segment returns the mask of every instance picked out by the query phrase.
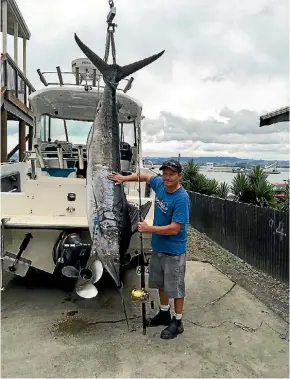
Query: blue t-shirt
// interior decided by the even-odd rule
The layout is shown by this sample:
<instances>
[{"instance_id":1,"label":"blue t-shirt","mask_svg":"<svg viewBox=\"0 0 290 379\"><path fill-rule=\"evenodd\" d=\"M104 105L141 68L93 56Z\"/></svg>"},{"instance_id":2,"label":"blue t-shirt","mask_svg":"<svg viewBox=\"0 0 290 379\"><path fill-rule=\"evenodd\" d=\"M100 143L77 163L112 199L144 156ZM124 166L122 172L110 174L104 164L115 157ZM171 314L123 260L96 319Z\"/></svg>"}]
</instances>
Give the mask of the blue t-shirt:
<instances>
[{"instance_id":1,"label":"blue t-shirt","mask_svg":"<svg viewBox=\"0 0 290 379\"><path fill-rule=\"evenodd\" d=\"M152 237L151 246L154 252L167 253L177 255L182 254L186 252L187 238L187 232L186 227L189 222L189 215L191 206L189 197L183 186L173 193L168 193L165 188L162 178L159 176L152 176L150 179L150 185L156 194L155 199L154 215L153 226L162 226L171 224L171 222L176 222L182 224L180 230L177 235L161 235L152 233Z\"/></svg>"}]
</instances>

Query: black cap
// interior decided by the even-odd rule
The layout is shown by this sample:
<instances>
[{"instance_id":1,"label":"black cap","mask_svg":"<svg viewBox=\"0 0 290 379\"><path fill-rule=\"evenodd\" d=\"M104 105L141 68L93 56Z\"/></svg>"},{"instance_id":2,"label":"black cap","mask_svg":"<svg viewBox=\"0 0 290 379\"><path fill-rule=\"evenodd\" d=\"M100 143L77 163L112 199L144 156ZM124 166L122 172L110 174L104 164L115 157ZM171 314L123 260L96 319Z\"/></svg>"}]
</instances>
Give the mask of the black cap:
<instances>
[{"instance_id":1,"label":"black cap","mask_svg":"<svg viewBox=\"0 0 290 379\"><path fill-rule=\"evenodd\" d=\"M176 172L181 173L182 171L182 167L178 161L176 160L171 159L171 160L164 161L162 165L159 169L159 170L163 170L165 168L169 168Z\"/></svg>"}]
</instances>

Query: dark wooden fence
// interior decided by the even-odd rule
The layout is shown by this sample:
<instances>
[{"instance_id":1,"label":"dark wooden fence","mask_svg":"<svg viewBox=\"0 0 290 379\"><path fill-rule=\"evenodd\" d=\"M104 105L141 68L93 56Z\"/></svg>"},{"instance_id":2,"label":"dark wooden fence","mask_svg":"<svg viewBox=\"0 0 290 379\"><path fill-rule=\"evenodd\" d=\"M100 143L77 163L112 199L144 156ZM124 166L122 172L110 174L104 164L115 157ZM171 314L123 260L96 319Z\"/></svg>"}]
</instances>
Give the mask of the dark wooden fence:
<instances>
[{"instance_id":1,"label":"dark wooden fence","mask_svg":"<svg viewBox=\"0 0 290 379\"><path fill-rule=\"evenodd\" d=\"M192 203L192 209L190 217L190 224L198 231L204 233L211 239L221 246L250 264L256 268L261 270L269 274L280 281L289 281L289 216L288 212L284 212L269 208L265 208L208 196L192 192L188 192Z\"/></svg>"}]
</instances>

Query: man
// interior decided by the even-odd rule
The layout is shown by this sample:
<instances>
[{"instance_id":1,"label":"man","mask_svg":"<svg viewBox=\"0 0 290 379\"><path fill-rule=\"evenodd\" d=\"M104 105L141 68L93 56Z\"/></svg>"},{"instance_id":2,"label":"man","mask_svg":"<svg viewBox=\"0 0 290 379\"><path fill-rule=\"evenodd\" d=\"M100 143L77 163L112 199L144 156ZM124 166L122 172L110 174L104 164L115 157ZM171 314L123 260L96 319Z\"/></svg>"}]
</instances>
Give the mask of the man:
<instances>
[{"instance_id":1,"label":"man","mask_svg":"<svg viewBox=\"0 0 290 379\"><path fill-rule=\"evenodd\" d=\"M145 221L139 222L138 228L139 232L146 233L152 233L152 241L151 243L153 252L150 262L149 287L159 289L160 309L157 315L148 321L148 326L154 326L163 325L167 326L161 333L160 337L163 339L169 339L174 338L184 331L182 316L184 303L185 291L186 254L187 236L187 231L186 226L189 222L190 202L189 196L180 183L181 178L182 168L179 162L174 160L170 160L164 162L160 168L162 171L162 176L152 176L148 174L140 174L140 181L149 183L156 194L155 199L154 218L152 226L148 225ZM138 175L134 174L127 176L112 173L109 178L120 183L125 182L133 182L138 181ZM175 314L171 319L169 299L174 299Z\"/></svg>"}]
</instances>

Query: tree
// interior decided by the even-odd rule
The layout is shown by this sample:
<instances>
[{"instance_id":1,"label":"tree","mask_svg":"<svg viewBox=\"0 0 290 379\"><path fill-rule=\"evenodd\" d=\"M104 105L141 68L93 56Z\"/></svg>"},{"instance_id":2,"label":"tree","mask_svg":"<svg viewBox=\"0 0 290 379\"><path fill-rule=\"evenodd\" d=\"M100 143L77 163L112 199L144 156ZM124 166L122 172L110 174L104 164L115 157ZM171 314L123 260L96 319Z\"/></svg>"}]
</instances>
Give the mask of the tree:
<instances>
[{"instance_id":1,"label":"tree","mask_svg":"<svg viewBox=\"0 0 290 379\"><path fill-rule=\"evenodd\" d=\"M189 160L183 169L182 184L185 189L194 192L200 193L205 195L222 197L223 198L227 198L229 191L229 186L225 183L220 183L215 179L211 179L207 178L204 174L200 173L200 168L193 160Z\"/></svg>"},{"instance_id":2,"label":"tree","mask_svg":"<svg viewBox=\"0 0 290 379\"><path fill-rule=\"evenodd\" d=\"M289 212L289 179L286 183L285 196L282 200L278 202L278 206L280 210L287 212Z\"/></svg>"},{"instance_id":3,"label":"tree","mask_svg":"<svg viewBox=\"0 0 290 379\"><path fill-rule=\"evenodd\" d=\"M226 183L225 182L221 182L218 187L217 196L224 199L227 199L229 195L230 191L230 186Z\"/></svg>"},{"instance_id":4,"label":"tree","mask_svg":"<svg viewBox=\"0 0 290 379\"><path fill-rule=\"evenodd\" d=\"M269 183L267 179L267 175L260 166L256 166L247 174L242 173L238 173L235 177L232 182L231 190L237 197L239 202L249 203L261 206L270 206L277 207L277 202L275 198L274 193L273 186Z\"/></svg>"}]
</instances>

